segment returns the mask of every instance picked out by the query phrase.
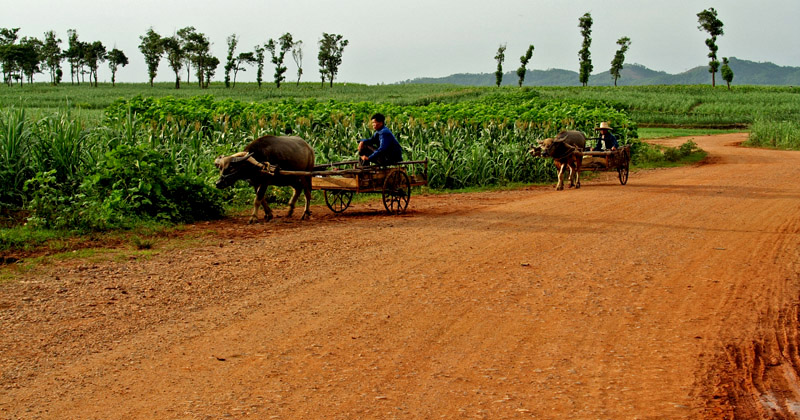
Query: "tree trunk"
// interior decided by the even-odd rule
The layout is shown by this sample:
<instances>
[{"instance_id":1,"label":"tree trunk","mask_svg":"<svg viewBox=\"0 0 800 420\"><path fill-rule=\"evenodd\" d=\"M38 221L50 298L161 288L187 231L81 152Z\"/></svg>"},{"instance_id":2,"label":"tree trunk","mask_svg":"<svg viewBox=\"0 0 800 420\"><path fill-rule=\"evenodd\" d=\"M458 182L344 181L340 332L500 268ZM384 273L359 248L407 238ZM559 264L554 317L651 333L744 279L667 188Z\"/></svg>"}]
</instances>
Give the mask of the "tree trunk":
<instances>
[{"instance_id":1,"label":"tree trunk","mask_svg":"<svg viewBox=\"0 0 800 420\"><path fill-rule=\"evenodd\" d=\"M176 74L175 89L180 89L180 81L179 72L176 71L175 74Z\"/></svg>"}]
</instances>

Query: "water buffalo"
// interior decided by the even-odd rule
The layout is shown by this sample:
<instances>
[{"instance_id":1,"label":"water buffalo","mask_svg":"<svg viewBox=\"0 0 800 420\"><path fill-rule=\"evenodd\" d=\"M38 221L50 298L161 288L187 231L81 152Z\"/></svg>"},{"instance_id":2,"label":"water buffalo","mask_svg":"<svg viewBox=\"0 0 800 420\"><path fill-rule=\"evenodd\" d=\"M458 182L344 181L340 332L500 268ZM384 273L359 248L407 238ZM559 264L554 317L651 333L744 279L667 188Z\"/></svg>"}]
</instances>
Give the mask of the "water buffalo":
<instances>
[{"instance_id":1,"label":"water buffalo","mask_svg":"<svg viewBox=\"0 0 800 420\"><path fill-rule=\"evenodd\" d=\"M535 156L551 157L558 170L558 182L556 186L556 190L563 190L564 186L564 182L563 177L565 168L569 167L570 173L569 177L570 183L570 187L580 188L580 171L586 140L585 134L579 131L569 130L560 132L555 138L548 138L540 142L538 147L531 148L530 153Z\"/></svg>"},{"instance_id":2,"label":"water buffalo","mask_svg":"<svg viewBox=\"0 0 800 420\"><path fill-rule=\"evenodd\" d=\"M256 222L259 204L264 207L266 221L271 220L273 216L265 197L268 185L284 186L291 186L295 191L289 203L288 218L292 215L297 200L302 190L305 195L305 207L302 219L310 216L311 176L281 175L280 170L293 171L306 171L310 173L314 167L314 153L312 148L302 139L298 137L279 136L264 136L253 141L246 146L244 151L230 156L218 157L215 161L215 166L220 169L220 177L216 183L217 188L227 188L239 180L246 180L254 187L256 194L253 212L248 223Z\"/></svg>"}]
</instances>

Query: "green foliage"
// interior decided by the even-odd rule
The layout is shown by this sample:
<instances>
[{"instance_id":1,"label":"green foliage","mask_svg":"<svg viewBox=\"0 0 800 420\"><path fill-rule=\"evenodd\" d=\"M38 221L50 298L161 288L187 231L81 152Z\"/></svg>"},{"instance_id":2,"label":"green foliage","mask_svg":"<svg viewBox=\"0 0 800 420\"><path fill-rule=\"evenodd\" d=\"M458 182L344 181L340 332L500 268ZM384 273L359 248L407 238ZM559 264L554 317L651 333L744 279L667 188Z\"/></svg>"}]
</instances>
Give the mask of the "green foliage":
<instances>
[{"instance_id":1,"label":"green foliage","mask_svg":"<svg viewBox=\"0 0 800 420\"><path fill-rule=\"evenodd\" d=\"M637 143L632 149L632 164L643 167L660 166L665 165L676 164L683 161L690 160L695 161L705 157L705 153L697 145L693 140L689 140L677 148L671 147L662 147L650 145L642 142Z\"/></svg>"},{"instance_id":2,"label":"green foliage","mask_svg":"<svg viewBox=\"0 0 800 420\"><path fill-rule=\"evenodd\" d=\"M526 68L532 57L534 49L534 45L529 45L528 49L524 55L520 57L520 66L517 70L518 82L518 86L522 87L527 71L527 68Z\"/></svg>"},{"instance_id":3,"label":"green foliage","mask_svg":"<svg viewBox=\"0 0 800 420\"><path fill-rule=\"evenodd\" d=\"M139 47L140 50L144 56L148 71L149 82L151 87L153 86L153 81L156 76L159 64L164 51L163 44L161 36L154 31L152 27L151 27L144 36L139 36L141 41Z\"/></svg>"},{"instance_id":4,"label":"green foliage","mask_svg":"<svg viewBox=\"0 0 800 420\"><path fill-rule=\"evenodd\" d=\"M82 194L76 194L71 191L64 191L56 178L56 169L44 172L39 172L25 182L24 189L30 200L25 208L31 212L27 222L31 227L56 229L69 228L77 228L82 225L81 220L80 204L83 198Z\"/></svg>"},{"instance_id":5,"label":"green foliage","mask_svg":"<svg viewBox=\"0 0 800 420\"><path fill-rule=\"evenodd\" d=\"M617 42L620 48L616 52L614 57L611 63L611 67L610 72L614 80L614 86L616 86L624 63L625 55L630 46L631 42L629 37L621 37Z\"/></svg>"},{"instance_id":6,"label":"green foliage","mask_svg":"<svg viewBox=\"0 0 800 420\"><path fill-rule=\"evenodd\" d=\"M349 40L343 39L343 35L337 34L322 33L322 38L319 42L319 46L318 61L323 85L326 78L329 80L331 88L333 85L333 81L338 73L342 60L343 50L349 44Z\"/></svg>"},{"instance_id":7,"label":"green foliage","mask_svg":"<svg viewBox=\"0 0 800 420\"><path fill-rule=\"evenodd\" d=\"M291 34L287 32L279 38L278 43L271 38L266 45L266 49L270 51L271 55L271 61L275 66L274 81L276 85L276 88L280 88L280 84L285 80L284 74L287 70L283 63L287 52L292 49L295 43Z\"/></svg>"},{"instance_id":8,"label":"green foliage","mask_svg":"<svg viewBox=\"0 0 800 420\"><path fill-rule=\"evenodd\" d=\"M582 85L586 87L593 68L591 60L591 54L589 49L591 44L591 36L593 20L590 13L586 12L579 20L579 28L581 28L581 34L583 38L582 47L579 53L579 62L580 68L579 75L579 79Z\"/></svg>"},{"instance_id":9,"label":"green foliage","mask_svg":"<svg viewBox=\"0 0 800 420\"><path fill-rule=\"evenodd\" d=\"M24 110L11 108L0 112L0 183L3 187L0 191L0 209L11 209L21 207L23 199L22 188L26 179L31 175L26 164L26 157L30 143L31 134L29 129Z\"/></svg>"},{"instance_id":10,"label":"green foliage","mask_svg":"<svg viewBox=\"0 0 800 420\"><path fill-rule=\"evenodd\" d=\"M746 144L758 147L764 147L795 150L800 150L800 123L797 119L783 120L773 120L758 116L751 126L749 138Z\"/></svg>"},{"instance_id":11,"label":"green foliage","mask_svg":"<svg viewBox=\"0 0 800 420\"><path fill-rule=\"evenodd\" d=\"M718 45L715 43L718 36L724 35L723 24L717 17L717 11L713 8L709 8L697 14L699 24L698 29L706 32L711 36L705 42L709 50L708 57L710 58L709 65L709 71L712 75L712 86L715 86L715 76L720 64L717 58Z\"/></svg>"},{"instance_id":12,"label":"green foliage","mask_svg":"<svg viewBox=\"0 0 800 420\"><path fill-rule=\"evenodd\" d=\"M730 85L734 77L734 74L729 65L728 57L723 57L723 62L721 70L722 79L726 81L729 91L730 89Z\"/></svg>"},{"instance_id":13,"label":"green foliage","mask_svg":"<svg viewBox=\"0 0 800 420\"><path fill-rule=\"evenodd\" d=\"M505 52L507 47L504 43L504 45L500 45L494 58L497 62L497 69L495 73L496 79L496 86L499 87L501 86L503 75L503 64L505 56Z\"/></svg>"},{"instance_id":14,"label":"green foliage","mask_svg":"<svg viewBox=\"0 0 800 420\"><path fill-rule=\"evenodd\" d=\"M227 39L227 47L228 45L226 63L224 69L225 69L224 78L225 87L229 88L231 84L231 79L230 75L236 66L236 60L235 52L238 42L238 38L236 34L231 34Z\"/></svg>"},{"instance_id":15,"label":"green foliage","mask_svg":"<svg viewBox=\"0 0 800 420\"><path fill-rule=\"evenodd\" d=\"M200 177L179 173L174 161L164 154L145 145L131 146L123 144L106 154L106 159L85 179L80 188L90 206L92 217L87 223L97 223L90 228L127 227L134 220L151 220L178 223L217 218L223 214L220 193Z\"/></svg>"},{"instance_id":16,"label":"green foliage","mask_svg":"<svg viewBox=\"0 0 800 420\"><path fill-rule=\"evenodd\" d=\"M112 86L116 85L115 84L115 77L117 70L119 66L127 66L129 63L128 59L124 52L114 47L108 54L108 64L111 71L111 76Z\"/></svg>"}]
</instances>

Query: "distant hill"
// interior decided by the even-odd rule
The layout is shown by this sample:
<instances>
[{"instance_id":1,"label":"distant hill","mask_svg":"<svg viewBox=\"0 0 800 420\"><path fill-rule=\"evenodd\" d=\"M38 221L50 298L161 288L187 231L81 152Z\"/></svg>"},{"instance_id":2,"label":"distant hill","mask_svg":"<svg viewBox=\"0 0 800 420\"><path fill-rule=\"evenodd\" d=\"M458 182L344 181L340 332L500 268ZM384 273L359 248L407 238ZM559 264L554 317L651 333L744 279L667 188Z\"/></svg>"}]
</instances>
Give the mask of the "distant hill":
<instances>
[{"instance_id":1,"label":"distant hill","mask_svg":"<svg viewBox=\"0 0 800 420\"><path fill-rule=\"evenodd\" d=\"M769 62L761 63L730 57L730 66L734 73L733 85L783 85L800 86L800 67L782 67ZM706 66L699 66L682 73L674 74L652 70L640 64L626 64L621 72L621 76L617 81L618 86L665 85L690 85L710 83L711 77ZM524 86L579 86L579 74L574 71L559 69L527 71ZM405 81L401 84L450 84L476 86L493 86L495 82L495 73L461 73L439 78L418 78ZM589 86L610 86L614 84L613 79L608 70L590 76ZM515 71L504 74L503 85L516 85L518 81ZM719 72L716 76L717 84L725 84Z\"/></svg>"}]
</instances>

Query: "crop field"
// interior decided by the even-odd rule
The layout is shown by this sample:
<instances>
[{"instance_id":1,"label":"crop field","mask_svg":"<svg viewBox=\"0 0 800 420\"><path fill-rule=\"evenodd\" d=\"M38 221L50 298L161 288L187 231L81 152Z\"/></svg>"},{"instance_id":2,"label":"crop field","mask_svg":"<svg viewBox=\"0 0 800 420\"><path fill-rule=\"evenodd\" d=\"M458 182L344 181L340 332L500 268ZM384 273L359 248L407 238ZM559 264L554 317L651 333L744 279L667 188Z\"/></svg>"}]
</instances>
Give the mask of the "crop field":
<instances>
[{"instance_id":1,"label":"crop field","mask_svg":"<svg viewBox=\"0 0 800 420\"><path fill-rule=\"evenodd\" d=\"M244 185L220 192L212 187L216 172L214 157L241 151L248 142L263 135L293 134L305 138L315 149L317 164L352 159L357 140L370 136L369 116L378 111L387 115L387 124L403 145L405 159L430 161L429 183L431 188L458 188L552 181L555 174L553 166L528 156L528 145L565 129L577 129L591 134L600 121L609 121L622 143L634 145L634 164L661 159L666 155L639 141L639 127L674 127L711 129L752 127L754 142L772 147L796 148L800 142L797 122L800 118L800 88L738 87L731 91L706 86L599 88L490 88L424 85L338 85L332 88L307 83L276 88L270 85L239 84L234 88L200 89L189 84L176 91L171 84L155 85L50 86L38 84L0 89L0 179L6 187L0 194L0 207L6 215L24 214L32 227L93 230L124 227L144 221L179 223L220 217L229 203L243 203L251 199L251 189ZM271 190L270 201L284 202L290 193L278 188Z\"/></svg>"}]
</instances>

